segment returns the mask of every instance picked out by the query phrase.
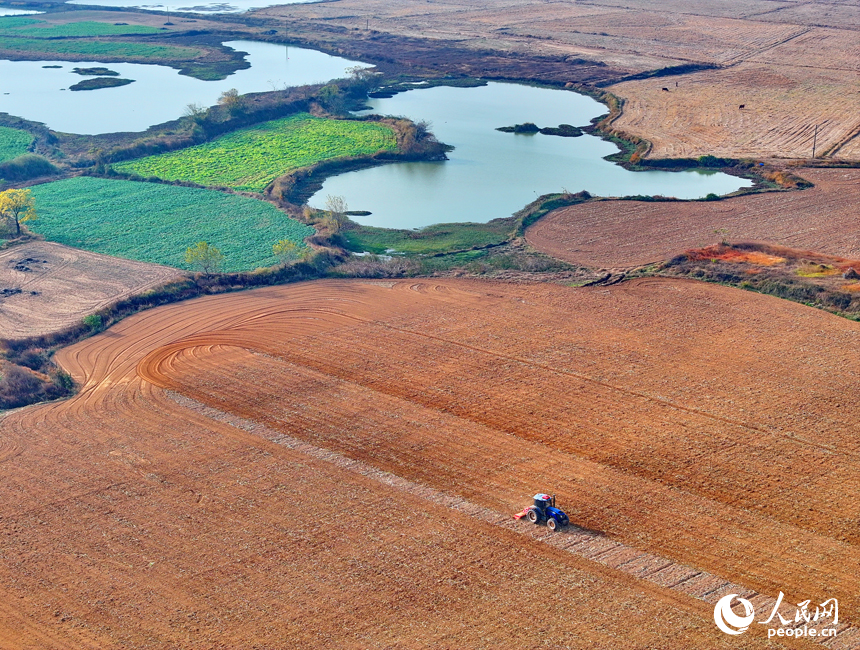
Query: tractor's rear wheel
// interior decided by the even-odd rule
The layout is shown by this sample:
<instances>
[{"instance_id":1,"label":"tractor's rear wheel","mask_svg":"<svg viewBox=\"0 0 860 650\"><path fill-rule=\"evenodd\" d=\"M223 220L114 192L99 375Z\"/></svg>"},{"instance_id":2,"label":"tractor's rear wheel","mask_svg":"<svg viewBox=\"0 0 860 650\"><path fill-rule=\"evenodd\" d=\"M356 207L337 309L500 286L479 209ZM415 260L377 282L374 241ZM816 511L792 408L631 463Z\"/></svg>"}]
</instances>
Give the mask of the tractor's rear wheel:
<instances>
[{"instance_id":1,"label":"tractor's rear wheel","mask_svg":"<svg viewBox=\"0 0 860 650\"><path fill-rule=\"evenodd\" d=\"M554 517L549 517L547 521L547 527L551 532L555 532L558 529L559 525L557 521Z\"/></svg>"},{"instance_id":2,"label":"tractor's rear wheel","mask_svg":"<svg viewBox=\"0 0 860 650\"><path fill-rule=\"evenodd\" d=\"M528 511L527 516L528 520L531 522L536 524L538 521L538 514L536 510L533 509Z\"/></svg>"}]
</instances>

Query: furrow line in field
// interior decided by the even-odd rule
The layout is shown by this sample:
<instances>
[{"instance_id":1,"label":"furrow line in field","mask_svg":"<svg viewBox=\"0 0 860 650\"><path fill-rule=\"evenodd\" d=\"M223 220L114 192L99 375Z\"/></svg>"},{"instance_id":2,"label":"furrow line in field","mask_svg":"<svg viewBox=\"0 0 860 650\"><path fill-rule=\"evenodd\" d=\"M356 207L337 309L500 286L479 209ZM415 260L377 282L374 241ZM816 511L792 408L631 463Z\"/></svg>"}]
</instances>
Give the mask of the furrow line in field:
<instances>
[{"instance_id":1,"label":"furrow line in field","mask_svg":"<svg viewBox=\"0 0 860 650\"><path fill-rule=\"evenodd\" d=\"M735 594L754 602L757 612L771 612L776 603L775 599L704 571L700 571L659 556L639 550L608 538L600 533L572 526L566 532L548 533L546 529L515 520L465 499L407 479L331 450L313 445L268 427L258 422L221 411L168 389L165 394L180 406L211 419L253 434L275 443L379 482L383 484L496 526L513 531L577 556L620 571L632 576L713 605L726 594ZM842 623L835 637L822 638L808 637L812 641L836 650L852 650L860 647L860 628ZM792 626L801 627L801 621Z\"/></svg>"}]
</instances>

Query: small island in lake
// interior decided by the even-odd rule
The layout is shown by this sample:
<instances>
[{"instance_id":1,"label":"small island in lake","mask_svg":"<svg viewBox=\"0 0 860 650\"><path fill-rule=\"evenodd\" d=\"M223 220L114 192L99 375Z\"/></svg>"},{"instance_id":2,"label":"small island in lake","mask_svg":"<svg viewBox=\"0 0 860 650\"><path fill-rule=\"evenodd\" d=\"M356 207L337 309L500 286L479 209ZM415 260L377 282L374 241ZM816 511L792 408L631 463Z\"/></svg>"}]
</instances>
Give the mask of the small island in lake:
<instances>
[{"instance_id":1,"label":"small island in lake","mask_svg":"<svg viewBox=\"0 0 860 650\"><path fill-rule=\"evenodd\" d=\"M70 86L68 90L77 91L92 90L104 88L117 87L133 83L134 80L121 78L109 77L99 77L92 79L87 79Z\"/></svg>"},{"instance_id":2,"label":"small island in lake","mask_svg":"<svg viewBox=\"0 0 860 650\"><path fill-rule=\"evenodd\" d=\"M72 70L73 73L84 76L119 76L119 72L117 72L105 67L99 67L81 68L77 67Z\"/></svg>"},{"instance_id":3,"label":"small island in lake","mask_svg":"<svg viewBox=\"0 0 860 650\"><path fill-rule=\"evenodd\" d=\"M535 123L527 122L522 124L518 124L513 126L499 127L496 130L509 133L529 134L540 133L546 135L551 135L565 137L578 137L584 134L580 128L567 124L561 124L557 127L549 127L539 128Z\"/></svg>"}]
</instances>

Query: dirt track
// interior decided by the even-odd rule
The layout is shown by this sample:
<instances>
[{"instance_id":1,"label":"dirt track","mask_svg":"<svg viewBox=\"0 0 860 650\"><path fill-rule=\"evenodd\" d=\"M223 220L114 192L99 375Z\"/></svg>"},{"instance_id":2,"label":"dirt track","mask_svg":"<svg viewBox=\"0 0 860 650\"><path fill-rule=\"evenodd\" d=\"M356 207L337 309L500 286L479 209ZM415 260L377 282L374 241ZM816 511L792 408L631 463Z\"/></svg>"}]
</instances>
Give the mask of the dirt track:
<instances>
[{"instance_id":1,"label":"dirt track","mask_svg":"<svg viewBox=\"0 0 860 650\"><path fill-rule=\"evenodd\" d=\"M762 241L854 259L860 257L860 229L858 225L858 207L860 203L860 169L801 169L796 172L816 185L809 190L743 196L716 202L677 202L599 201L559 209L549 214L527 230L526 238L536 248L557 258L592 268L627 268L669 259L687 250L718 242L724 237L730 241Z\"/></svg>"},{"instance_id":2,"label":"dirt track","mask_svg":"<svg viewBox=\"0 0 860 650\"><path fill-rule=\"evenodd\" d=\"M856 324L777 299L684 281L643 281L608 289L580 290L448 280L388 283L326 281L203 299L145 312L61 353L61 363L87 386L71 401L27 409L0 420L0 514L5 541L0 559L0 629L11 648L38 644L39 634L54 638L53 647L88 647L235 644L373 646L538 646L557 622L565 622L571 647L619 647L615 635L624 633L625 647L738 647L713 628L709 607L372 481L177 404L164 388L223 412L498 512L501 517L520 509L536 489L553 489L576 522L623 542L772 595L783 589L789 601L838 596L841 620L860 620L855 590L859 562L855 481L859 408L844 396L858 375ZM546 626L522 626L519 621L537 618Z\"/></svg>"},{"instance_id":3,"label":"dirt track","mask_svg":"<svg viewBox=\"0 0 860 650\"><path fill-rule=\"evenodd\" d=\"M60 331L80 321L83 317L124 298L181 277L182 273L176 269L102 255L47 242L36 241L0 251L0 289L20 289L21 293L0 297L0 338L13 339L41 335Z\"/></svg>"}]
</instances>

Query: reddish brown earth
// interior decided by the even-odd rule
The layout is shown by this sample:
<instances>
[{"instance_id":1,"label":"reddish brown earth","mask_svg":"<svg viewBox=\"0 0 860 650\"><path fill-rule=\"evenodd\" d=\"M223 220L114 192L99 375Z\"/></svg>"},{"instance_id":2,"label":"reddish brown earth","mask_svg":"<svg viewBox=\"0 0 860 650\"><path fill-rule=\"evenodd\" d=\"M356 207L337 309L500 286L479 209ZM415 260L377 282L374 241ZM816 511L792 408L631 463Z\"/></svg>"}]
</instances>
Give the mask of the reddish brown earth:
<instances>
[{"instance_id":1,"label":"reddish brown earth","mask_svg":"<svg viewBox=\"0 0 860 650\"><path fill-rule=\"evenodd\" d=\"M857 324L775 298L682 280L648 280L607 288L580 289L453 280L404 282L324 281L200 299L145 312L60 353L59 360L85 388L71 400L10 413L0 423L0 640L3 647L606 647L759 647L762 633L731 639L714 629L710 605L642 581L422 497L421 489L465 500L505 521L537 490L554 491L575 522L619 542L773 596L784 590L788 602L839 597L841 622L860 621L855 578L860 567L857 474L860 407L848 397L859 371ZM412 482L411 492L353 470L348 459ZM283 436L321 451L310 455Z\"/></svg>"},{"instance_id":2,"label":"reddish brown earth","mask_svg":"<svg viewBox=\"0 0 860 650\"><path fill-rule=\"evenodd\" d=\"M854 259L860 258L860 231L858 227L858 212L860 204L860 169L800 169L797 174L815 183L815 188L799 191L766 193L737 197L714 202L595 201L555 210L526 230L526 239L536 248L555 257L587 267L628 268L665 260L692 248L700 248L725 238L729 241L759 240Z\"/></svg>"}]
</instances>

